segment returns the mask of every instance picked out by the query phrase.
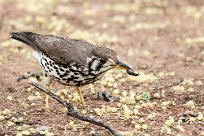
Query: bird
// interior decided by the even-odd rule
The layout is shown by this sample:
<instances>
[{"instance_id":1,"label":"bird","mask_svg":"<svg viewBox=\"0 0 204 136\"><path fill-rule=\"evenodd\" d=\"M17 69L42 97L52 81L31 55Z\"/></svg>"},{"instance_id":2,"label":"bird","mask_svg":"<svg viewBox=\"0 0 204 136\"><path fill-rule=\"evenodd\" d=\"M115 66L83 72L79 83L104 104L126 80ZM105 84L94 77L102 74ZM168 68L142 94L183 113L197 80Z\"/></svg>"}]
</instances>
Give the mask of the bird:
<instances>
[{"instance_id":1,"label":"bird","mask_svg":"<svg viewBox=\"0 0 204 136\"><path fill-rule=\"evenodd\" d=\"M107 71L114 68L118 68L126 70L129 75L138 76L139 74L138 72L134 72L132 68L123 62L118 59L117 53L113 50L106 47L100 47L81 39L72 39L72 38L53 35L47 35L39 34L31 32L11 32L11 38L21 42L31 47L34 51L34 56L40 65L47 76L45 82L45 84L48 88L52 80L55 80L62 84L76 87L78 93L80 97L80 100L83 106L86 106L81 91L80 87L94 82L102 78ZM48 100L48 96L46 96L46 100L45 108L49 110Z\"/></svg>"}]
</instances>

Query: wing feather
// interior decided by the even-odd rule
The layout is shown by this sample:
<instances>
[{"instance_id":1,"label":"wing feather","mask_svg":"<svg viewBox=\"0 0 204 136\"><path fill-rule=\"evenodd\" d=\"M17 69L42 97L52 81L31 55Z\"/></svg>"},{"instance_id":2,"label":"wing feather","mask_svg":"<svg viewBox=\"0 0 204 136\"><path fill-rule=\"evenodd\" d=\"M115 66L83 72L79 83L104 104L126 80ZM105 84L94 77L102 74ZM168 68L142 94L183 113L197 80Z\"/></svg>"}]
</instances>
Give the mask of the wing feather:
<instances>
[{"instance_id":1,"label":"wing feather","mask_svg":"<svg viewBox=\"0 0 204 136\"><path fill-rule=\"evenodd\" d=\"M15 39L24 43L30 46L35 50L39 51L47 55L48 56L57 63L59 64L66 65L70 65L70 64L75 62L77 65L82 66L86 66L87 64L87 58L92 56L92 52L93 48L97 48L94 45L88 42L82 40L78 40L74 39L66 38L58 36L48 35L42 35L30 32L12 32L11 34L11 38Z\"/></svg>"}]
</instances>

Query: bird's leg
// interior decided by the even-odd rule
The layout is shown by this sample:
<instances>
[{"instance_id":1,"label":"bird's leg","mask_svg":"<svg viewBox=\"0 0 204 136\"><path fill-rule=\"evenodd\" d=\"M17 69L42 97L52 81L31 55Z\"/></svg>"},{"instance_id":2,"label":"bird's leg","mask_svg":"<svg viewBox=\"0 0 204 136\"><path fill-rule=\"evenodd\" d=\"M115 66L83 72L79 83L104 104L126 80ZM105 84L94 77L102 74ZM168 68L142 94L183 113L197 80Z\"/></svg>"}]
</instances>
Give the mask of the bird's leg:
<instances>
[{"instance_id":1,"label":"bird's leg","mask_svg":"<svg viewBox=\"0 0 204 136\"><path fill-rule=\"evenodd\" d=\"M84 107L86 107L86 105L83 98L81 91L79 87L77 87L77 91L80 97L81 102Z\"/></svg>"},{"instance_id":2,"label":"bird's leg","mask_svg":"<svg viewBox=\"0 0 204 136\"><path fill-rule=\"evenodd\" d=\"M45 110L46 112L50 112L49 103L49 97L46 93L45 104ZM48 86L45 88L49 90L49 87Z\"/></svg>"},{"instance_id":3,"label":"bird's leg","mask_svg":"<svg viewBox=\"0 0 204 136\"><path fill-rule=\"evenodd\" d=\"M45 75L45 72L43 72L43 78L44 76L43 81L43 83L47 90L48 89L49 90L50 89L51 79L50 77ZM46 95L45 98L46 96L45 101L45 110L46 112L50 112L49 103L49 97L46 93Z\"/></svg>"}]
</instances>

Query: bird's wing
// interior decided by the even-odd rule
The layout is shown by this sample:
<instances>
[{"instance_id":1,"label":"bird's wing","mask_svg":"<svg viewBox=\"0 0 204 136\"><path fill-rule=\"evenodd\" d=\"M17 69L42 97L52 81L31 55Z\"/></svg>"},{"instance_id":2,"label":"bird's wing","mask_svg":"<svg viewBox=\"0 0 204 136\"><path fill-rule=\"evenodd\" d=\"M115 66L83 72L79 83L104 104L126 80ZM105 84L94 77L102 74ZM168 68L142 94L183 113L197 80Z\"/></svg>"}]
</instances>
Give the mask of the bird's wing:
<instances>
[{"instance_id":1,"label":"bird's wing","mask_svg":"<svg viewBox=\"0 0 204 136\"><path fill-rule=\"evenodd\" d=\"M86 67L87 63L87 59L92 56L92 50L96 47L92 44L88 42L81 40L79 40L67 38L57 36L49 35L41 35L29 32L20 32L18 33L12 34L12 35L14 38L27 44L36 50L42 52L48 56L57 63L60 64L64 65L68 65L75 62L77 65Z\"/></svg>"},{"instance_id":2,"label":"bird's wing","mask_svg":"<svg viewBox=\"0 0 204 136\"><path fill-rule=\"evenodd\" d=\"M60 64L63 64L68 65L75 62L77 65L82 66L86 66L87 64L87 59L91 57L92 55L92 50L95 46L87 42L80 40L71 39L65 38L67 39L62 39L59 37L54 37L46 35L47 36L44 36L40 37L41 43L43 43L41 47L42 52L49 56L51 59Z\"/></svg>"}]
</instances>

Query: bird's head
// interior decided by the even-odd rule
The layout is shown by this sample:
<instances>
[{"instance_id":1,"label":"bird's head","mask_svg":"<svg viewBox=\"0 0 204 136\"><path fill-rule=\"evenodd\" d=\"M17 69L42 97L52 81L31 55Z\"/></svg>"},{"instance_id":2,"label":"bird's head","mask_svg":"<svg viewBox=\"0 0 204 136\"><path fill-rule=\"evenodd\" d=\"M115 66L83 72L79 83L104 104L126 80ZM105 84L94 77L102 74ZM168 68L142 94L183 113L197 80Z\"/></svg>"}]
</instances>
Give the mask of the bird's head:
<instances>
[{"instance_id":1,"label":"bird's head","mask_svg":"<svg viewBox=\"0 0 204 136\"><path fill-rule=\"evenodd\" d=\"M107 61L106 62L104 65L109 66L111 66L113 68L117 68L126 70L129 75L138 76L139 74L140 73L135 73L133 69L129 66L123 62L119 60L116 52L115 51L105 47L97 47L94 51L94 55L95 55Z\"/></svg>"}]
</instances>

